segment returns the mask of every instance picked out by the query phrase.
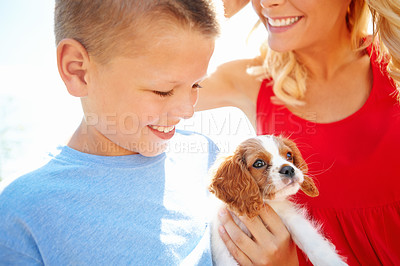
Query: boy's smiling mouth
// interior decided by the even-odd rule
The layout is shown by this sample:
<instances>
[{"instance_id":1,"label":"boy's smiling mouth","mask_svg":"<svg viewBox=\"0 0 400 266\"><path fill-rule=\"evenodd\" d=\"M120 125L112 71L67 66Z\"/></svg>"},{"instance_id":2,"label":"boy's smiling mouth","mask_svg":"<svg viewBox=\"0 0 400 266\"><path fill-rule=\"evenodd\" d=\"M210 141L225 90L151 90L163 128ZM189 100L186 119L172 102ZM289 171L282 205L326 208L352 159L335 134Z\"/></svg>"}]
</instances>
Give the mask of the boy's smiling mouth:
<instances>
[{"instance_id":1,"label":"boy's smiling mouth","mask_svg":"<svg viewBox=\"0 0 400 266\"><path fill-rule=\"evenodd\" d=\"M148 125L148 126L153 133L160 138L165 140L169 139L173 137L175 133L175 126L162 126L152 125Z\"/></svg>"},{"instance_id":2,"label":"boy's smiling mouth","mask_svg":"<svg viewBox=\"0 0 400 266\"><path fill-rule=\"evenodd\" d=\"M175 129L175 126L161 126L153 125L149 125L149 127L160 132L167 133L168 133Z\"/></svg>"}]
</instances>

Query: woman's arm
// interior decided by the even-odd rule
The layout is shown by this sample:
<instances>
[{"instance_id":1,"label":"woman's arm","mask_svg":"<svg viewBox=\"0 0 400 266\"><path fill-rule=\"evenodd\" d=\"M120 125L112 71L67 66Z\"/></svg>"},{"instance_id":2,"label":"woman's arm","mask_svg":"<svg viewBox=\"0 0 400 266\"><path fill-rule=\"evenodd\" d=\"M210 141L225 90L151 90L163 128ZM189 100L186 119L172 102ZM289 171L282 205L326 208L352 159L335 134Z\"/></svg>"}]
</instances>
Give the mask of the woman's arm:
<instances>
[{"instance_id":1,"label":"woman's arm","mask_svg":"<svg viewBox=\"0 0 400 266\"><path fill-rule=\"evenodd\" d=\"M226 63L218 67L216 71L213 73L201 83L202 88L200 90L199 95L199 99L195 107L196 111L200 111L210 109L228 106L236 107L242 110L247 116L252 123L255 121L257 96L260 88L261 82L257 77L247 73L247 68L258 63L258 59L244 59Z\"/></svg>"}]
</instances>

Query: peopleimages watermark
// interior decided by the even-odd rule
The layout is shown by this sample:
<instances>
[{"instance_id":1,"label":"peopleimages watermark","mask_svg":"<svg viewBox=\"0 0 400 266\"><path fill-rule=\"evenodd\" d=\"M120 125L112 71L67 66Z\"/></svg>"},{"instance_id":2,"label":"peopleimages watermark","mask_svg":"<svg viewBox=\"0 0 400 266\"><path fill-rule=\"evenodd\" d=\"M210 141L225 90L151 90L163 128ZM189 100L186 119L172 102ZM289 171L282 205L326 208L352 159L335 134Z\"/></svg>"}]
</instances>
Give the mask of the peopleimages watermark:
<instances>
[{"instance_id":1,"label":"peopleimages watermark","mask_svg":"<svg viewBox=\"0 0 400 266\"><path fill-rule=\"evenodd\" d=\"M291 113L287 115L287 112L276 112L272 114L266 113L261 113L256 116L259 121L267 121L265 126L261 126L269 132L273 133L282 131L287 132L293 135L304 133L308 135L313 135L317 133L317 112L308 112L304 114L304 117L299 117Z\"/></svg>"},{"instance_id":2,"label":"peopleimages watermark","mask_svg":"<svg viewBox=\"0 0 400 266\"><path fill-rule=\"evenodd\" d=\"M206 135L210 134L219 135L235 135L239 133L244 134L249 134L254 130L248 120L244 116L238 118L229 113L223 116L216 118L212 113L206 114L196 114L196 118L184 121L179 128L185 130L199 132ZM85 119L87 127L83 128L83 132L85 135L88 131L88 127L93 126L101 130L102 133L108 135L120 134L129 135L133 135L138 133L143 125L146 125L146 121L154 121L161 120L151 116L143 116L139 117L136 113L126 113L120 114L112 113L108 113L100 115L93 113L89 113L85 115ZM160 126L169 126L169 120L176 124L176 119L168 119L168 117L162 120L165 125L157 125Z\"/></svg>"},{"instance_id":3,"label":"peopleimages watermark","mask_svg":"<svg viewBox=\"0 0 400 266\"><path fill-rule=\"evenodd\" d=\"M254 129L250 121L246 118L244 114L239 116L232 112L228 112L221 114L216 114L210 110L207 114L203 113L204 112L196 113L194 118L184 122L183 125L183 129L191 131L201 132L202 134L209 135L227 135L234 136L239 134L248 135L254 133Z\"/></svg>"},{"instance_id":4,"label":"peopleimages watermark","mask_svg":"<svg viewBox=\"0 0 400 266\"><path fill-rule=\"evenodd\" d=\"M195 114L194 118L185 121L179 124L179 128L185 130L199 132L206 135L217 135L222 136L227 135L234 136L239 134L246 135L251 135L254 130L251 122L244 116L234 117L234 114L230 112L223 113L223 115L216 115L211 112L205 114L202 112ZM148 115L139 116L134 113L126 112L122 114L112 113L108 113L100 115L93 113L89 113L85 115L85 119L87 127L83 129L83 133L87 133L88 127L93 126L101 130L103 134L110 135L120 134L129 135L133 135L139 133L143 126L147 125L148 121L163 121L164 125L156 125L159 126L168 126L172 123L176 123L176 119L169 119L165 117L162 119ZM301 118L293 114L285 112L276 112L271 114L267 113L261 113L257 114L257 120L259 124L266 120L265 125L258 125L272 134L284 131L294 134L304 133L307 134L317 134L317 112L308 112ZM256 124L254 120L252 124ZM144 130L143 134L147 133Z\"/></svg>"},{"instance_id":5,"label":"peopleimages watermark","mask_svg":"<svg viewBox=\"0 0 400 266\"><path fill-rule=\"evenodd\" d=\"M83 128L83 133L86 134L89 126L93 126L98 127L99 125L103 134L111 135L119 133L126 134L126 135L139 133L140 127L140 118L137 114L133 113L126 112L122 114L111 113L107 113L102 115L101 116L95 113L89 113L85 114L85 119L87 127L85 128ZM149 121L153 117L148 116Z\"/></svg>"},{"instance_id":6,"label":"peopleimages watermark","mask_svg":"<svg viewBox=\"0 0 400 266\"><path fill-rule=\"evenodd\" d=\"M110 142L103 142L91 143L89 148L89 144L83 144L82 151L85 152L95 152L100 154L118 152L122 148L134 152L140 152L153 153L161 151L171 152L178 153L208 153L210 149L212 144L208 142L177 142L173 141L168 143L161 143L145 142L122 144ZM216 144L219 151L223 153L226 153L232 150L234 144L230 141L221 141Z\"/></svg>"}]
</instances>

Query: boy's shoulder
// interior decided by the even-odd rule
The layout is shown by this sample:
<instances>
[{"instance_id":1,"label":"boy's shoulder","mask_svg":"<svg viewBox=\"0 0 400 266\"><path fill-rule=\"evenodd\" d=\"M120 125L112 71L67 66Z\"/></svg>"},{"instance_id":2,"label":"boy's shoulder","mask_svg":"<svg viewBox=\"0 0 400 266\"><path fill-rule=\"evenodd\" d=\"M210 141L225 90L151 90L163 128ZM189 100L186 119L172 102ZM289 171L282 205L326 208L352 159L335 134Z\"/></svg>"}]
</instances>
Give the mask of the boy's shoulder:
<instances>
[{"instance_id":1,"label":"boy's shoulder","mask_svg":"<svg viewBox=\"0 0 400 266\"><path fill-rule=\"evenodd\" d=\"M61 156L61 155L66 147L59 147L58 151L52 154L50 160L43 166L19 177L6 184L2 184L2 188L0 191L0 209L5 208L10 210L27 209L44 204L49 200L49 195L54 195L55 198L61 191L68 190L67 186L71 183L64 183L60 181L63 180L70 179L83 173L70 162L63 160L67 157L65 155Z\"/></svg>"},{"instance_id":2,"label":"boy's shoulder","mask_svg":"<svg viewBox=\"0 0 400 266\"><path fill-rule=\"evenodd\" d=\"M43 193L43 182L39 179L43 179L45 173L40 169L34 171L24 175L14 180L10 183L4 186L0 192L0 219L4 222L3 226L11 226L11 224L38 211L37 207L45 208L47 200Z\"/></svg>"},{"instance_id":3,"label":"boy's shoulder","mask_svg":"<svg viewBox=\"0 0 400 266\"><path fill-rule=\"evenodd\" d=\"M51 176L56 176L60 173L50 165L53 165L52 160L45 165L33 171L23 175L17 178L8 184L3 184L3 188L0 191L0 206L6 201L16 203L20 201L24 200L28 202L32 202L40 197L40 192L43 191L43 184L51 182Z\"/></svg>"}]
</instances>

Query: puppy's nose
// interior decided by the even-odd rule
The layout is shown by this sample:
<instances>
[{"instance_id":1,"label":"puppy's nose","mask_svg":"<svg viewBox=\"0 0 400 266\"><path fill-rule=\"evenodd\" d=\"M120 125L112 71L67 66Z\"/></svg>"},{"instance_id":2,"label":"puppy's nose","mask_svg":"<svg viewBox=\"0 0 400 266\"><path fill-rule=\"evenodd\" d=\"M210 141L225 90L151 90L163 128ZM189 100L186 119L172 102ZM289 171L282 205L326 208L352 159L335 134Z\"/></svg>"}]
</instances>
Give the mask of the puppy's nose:
<instances>
[{"instance_id":1,"label":"puppy's nose","mask_svg":"<svg viewBox=\"0 0 400 266\"><path fill-rule=\"evenodd\" d=\"M280 169L279 173L285 176L292 178L295 174L295 169L291 166L285 166Z\"/></svg>"}]
</instances>

